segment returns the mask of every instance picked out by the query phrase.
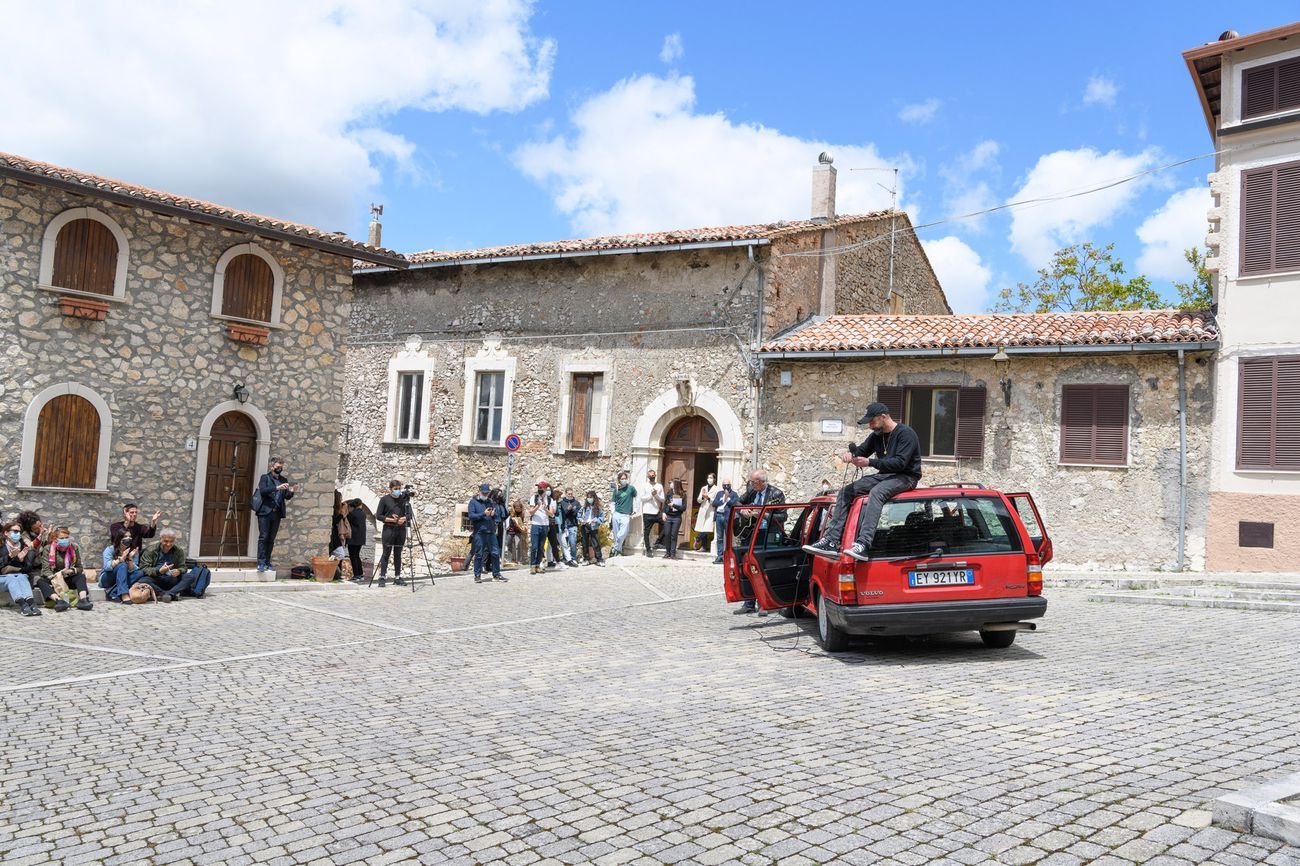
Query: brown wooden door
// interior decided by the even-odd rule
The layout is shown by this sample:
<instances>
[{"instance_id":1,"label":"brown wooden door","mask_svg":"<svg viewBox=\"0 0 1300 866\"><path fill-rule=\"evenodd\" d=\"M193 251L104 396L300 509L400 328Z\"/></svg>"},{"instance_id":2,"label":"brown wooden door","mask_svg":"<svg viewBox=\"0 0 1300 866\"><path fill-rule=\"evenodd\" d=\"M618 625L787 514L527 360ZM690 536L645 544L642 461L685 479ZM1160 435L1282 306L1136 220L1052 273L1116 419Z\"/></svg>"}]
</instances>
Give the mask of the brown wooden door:
<instances>
[{"instance_id":1,"label":"brown wooden door","mask_svg":"<svg viewBox=\"0 0 1300 866\"><path fill-rule=\"evenodd\" d=\"M199 556L216 556L220 553L232 557L246 557L250 529L249 502L255 480L254 474L257 440L255 427L251 419L241 412L233 411L221 415L211 428L203 502L203 515ZM219 551L232 483L234 487L235 521L226 528L225 551Z\"/></svg>"},{"instance_id":2,"label":"brown wooden door","mask_svg":"<svg viewBox=\"0 0 1300 866\"><path fill-rule=\"evenodd\" d=\"M679 544L684 545L688 544L694 524L696 505L694 498L699 491L695 471L698 453L716 453L718 446L717 432L707 420L698 416L689 416L678 421L669 430L665 437L664 444L665 451L660 480L664 485L667 498L671 481L681 480L685 489L686 508L679 531Z\"/></svg>"}]
</instances>

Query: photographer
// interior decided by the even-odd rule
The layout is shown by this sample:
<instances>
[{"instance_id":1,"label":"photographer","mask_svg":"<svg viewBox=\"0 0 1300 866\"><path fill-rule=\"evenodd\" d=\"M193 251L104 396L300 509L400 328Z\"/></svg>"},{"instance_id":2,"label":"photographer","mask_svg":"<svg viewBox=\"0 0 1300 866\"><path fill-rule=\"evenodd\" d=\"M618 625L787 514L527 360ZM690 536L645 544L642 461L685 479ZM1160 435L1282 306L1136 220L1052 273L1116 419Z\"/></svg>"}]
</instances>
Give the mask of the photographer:
<instances>
[{"instance_id":1,"label":"photographer","mask_svg":"<svg viewBox=\"0 0 1300 866\"><path fill-rule=\"evenodd\" d=\"M284 460L275 457L270 464L270 471L261 476L250 504L258 519L259 533L257 556L257 572L273 571L271 559L279 526L286 513L286 503L298 492L299 486L290 482L284 475Z\"/></svg>"},{"instance_id":2,"label":"photographer","mask_svg":"<svg viewBox=\"0 0 1300 866\"><path fill-rule=\"evenodd\" d=\"M395 585L403 586L406 582L401 578L402 564L402 548L407 540L409 507L408 500L409 488L404 488L401 480L395 479L390 482L388 494L381 498L375 517L382 522L383 527L381 539L382 553L378 566L380 587L385 587L390 554L394 561Z\"/></svg>"},{"instance_id":3,"label":"photographer","mask_svg":"<svg viewBox=\"0 0 1300 866\"><path fill-rule=\"evenodd\" d=\"M472 542L474 577L476 583L482 583L482 574L485 563L492 574L492 578L503 582L507 580L500 572L500 562L497 535L499 506L491 497L491 486L485 483L480 485L478 494L469 500L467 515L473 526L473 537Z\"/></svg>"},{"instance_id":4,"label":"photographer","mask_svg":"<svg viewBox=\"0 0 1300 866\"><path fill-rule=\"evenodd\" d=\"M538 480L536 487L536 491L531 498L528 508L531 546L530 555L530 574L541 573L542 551L548 537L555 508L549 494L549 484L544 480Z\"/></svg>"}]
</instances>

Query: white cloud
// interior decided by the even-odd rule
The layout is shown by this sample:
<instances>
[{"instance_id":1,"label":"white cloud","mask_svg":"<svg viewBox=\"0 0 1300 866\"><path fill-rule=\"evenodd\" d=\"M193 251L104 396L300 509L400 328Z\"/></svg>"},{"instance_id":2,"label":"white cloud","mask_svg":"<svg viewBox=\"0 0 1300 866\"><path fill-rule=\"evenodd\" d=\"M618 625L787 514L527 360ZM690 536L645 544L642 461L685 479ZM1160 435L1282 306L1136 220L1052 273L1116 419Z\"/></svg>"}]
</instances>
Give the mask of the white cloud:
<instances>
[{"instance_id":1,"label":"white cloud","mask_svg":"<svg viewBox=\"0 0 1300 866\"><path fill-rule=\"evenodd\" d=\"M922 244L951 306L956 313L982 312L987 309L989 285L992 277L992 270L982 262L978 253L955 235L931 240L923 240Z\"/></svg>"},{"instance_id":2,"label":"white cloud","mask_svg":"<svg viewBox=\"0 0 1300 866\"><path fill-rule=\"evenodd\" d=\"M962 216L986 210L999 203L989 179L996 180L1000 177L1000 166L998 160L1000 146L996 141L984 140L951 162L940 167L939 172L946 182L945 199L948 216ZM986 217L980 216L961 220L955 226L978 232L984 228Z\"/></svg>"},{"instance_id":3,"label":"white cloud","mask_svg":"<svg viewBox=\"0 0 1300 866\"><path fill-rule=\"evenodd\" d=\"M898 113L899 119L907 123L927 123L934 119L941 104L940 99L931 98L919 103L905 105Z\"/></svg>"},{"instance_id":4,"label":"white cloud","mask_svg":"<svg viewBox=\"0 0 1300 866\"><path fill-rule=\"evenodd\" d=\"M1098 104L1108 106L1114 106L1119 88L1113 80L1101 75L1092 75L1086 85L1083 97L1083 105L1089 105Z\"/></svg>"},{"instance_id":5,"label":"white cloud","mask_svg":"<svg viewBox=\"0 0 1300 866\"><path fill-rule=\"evenodd\" d=\"M1013 208L1010 235L1012 249L1034 267L1043 265L1059 247L1086 240L1102 243L1110 239L1090 237L1094 229L1108 225L1114 217L1130 204L1135 196L1155 181L1149 175L1110 188L1073 197ZM1024 184L1009 200L1016 201L1084 191L1133 174L1152 166L1158 156L1152 148L1132 155L1116 151L1101 153L1090 148L1052 152L1041 157L1027 175Z\"/></svg>"},{"instance_id":6,"label":"white cloud","mask_svg":"<svg viewBox=\"0 0 1300 866\"><path fill-rule=\"evenodd\" d=\"M468 5L445 0L351 0L185 4L182 10L163 0L102 4L1 0L0 15L12 37L0 55L5 149L28 156L335 230L360 223L365 196L387 162L418 172L416 144L384 127L385 120L400 110L489 112L518 110L546 96L555 44L530 34L531 5L525 0L489 0ZM60 34L55 53L41 33Z\"/></svg>"},{"instance_id":7,"label":"white cloud","mask_svg":"<svg viewBox=\"0 0 1300 866\"><path fill-rule=\"evenodd\" d=\"M1185 280L1191 278L1191 270L1183 256L1184 249L1204 246L1208 225L1207 213L1212 206L1212 197L1207 186L1198 186L1175 193L1137 228L1137 235L1144 245L1136 264L1139 272L1156 279Z\"/></svg>"},{"instance_id":8,"label":"white cloud","mask_svg":"<svg viewBox=\"0 0 1300 866\"><path fill-rule=\"evenodd\" d=\"M672 33L665 37L659 56L660 60L666 64L671 64L681 59L684 53L684 49L682 39L680 33Z\"/></svg>"},{"instance_id":9,"label":"white cloud","mask_svg":"<svg viewBox=\"0 0 1300 866\"><path fill-rule=\"evenodd\" d=\"M515 162L524 173L548 189L558 209L569 217L576 232L595 234L804 218L810 214L811 174L819 151L831 151L838 167L838 213L858 213L889 207L890 196L876 182L888 178L881 172L850 172L845 169L893 165L910 170L907 159L885 161L870 144L847 145L800 139L760 125L734 122L721 113L697 114L692 78L644 75L625 80L581 105L571 116L572 134L527 143L515 152Z\"/></svg>"}]
</instances>

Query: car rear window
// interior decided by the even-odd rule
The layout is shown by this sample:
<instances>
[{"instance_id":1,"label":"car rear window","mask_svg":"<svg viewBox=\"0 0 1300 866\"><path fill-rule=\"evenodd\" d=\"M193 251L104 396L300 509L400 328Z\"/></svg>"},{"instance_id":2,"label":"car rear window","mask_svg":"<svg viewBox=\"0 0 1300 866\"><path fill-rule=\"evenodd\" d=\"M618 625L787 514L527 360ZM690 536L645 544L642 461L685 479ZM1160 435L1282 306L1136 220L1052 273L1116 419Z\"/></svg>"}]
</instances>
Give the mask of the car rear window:
<instances>
[{"instance_id":1,"label":"car rear window","mask_svg":"<svg viewBox=\"0 0 1300 866\"><path fill-rule=\"evenodd\" d=\"M1000 498L986 497L947 497L888 501L883 509L871 551L872 557L906 557L936 555L964 555L1021 552L1023 548L1013 518Z\"/></svg>"}]
</instances>

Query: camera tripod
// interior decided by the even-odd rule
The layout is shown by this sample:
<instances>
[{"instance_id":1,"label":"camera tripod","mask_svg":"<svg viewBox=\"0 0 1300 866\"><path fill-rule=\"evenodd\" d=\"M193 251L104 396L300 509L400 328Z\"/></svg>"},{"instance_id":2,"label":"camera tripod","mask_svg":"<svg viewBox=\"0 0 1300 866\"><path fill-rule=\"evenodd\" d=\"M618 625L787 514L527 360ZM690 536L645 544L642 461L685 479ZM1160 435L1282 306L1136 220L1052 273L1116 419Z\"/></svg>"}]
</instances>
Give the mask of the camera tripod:
<instances>
[{"instance_id":1,"label":"camera tripod","mask_svg":"<svg viewBox=\"0 0 1300 866\"><path fill-rule=\"evenodd\" d=\"M240 549L240 534L236 503L237 461L241 443L235 442L230 467L230 481L221 537L219 542L217 560L217 569L223 566L227 535L233 523L234 529L234 541L237 559Z\"/></svg>"},{"instance_id":2,"label":"camera tripod","mask_svg":"<svg viewBox=\"0 0 1300 866\"><path fill-rule=\"evenodd\" d=\"M420 531L420 527L414 518L411 500L411 493L408 487L406 494L402 498L404 512L407 522L408 531L405 545L409 572L407 577L413 593L416 588L415 583L417 579L427 579L432 587L435 583L432 565L427 554L427 550ZM413 548L418 548L422 557L425 569L425 575L416 575Z\"/></svg>"}]
</instances>

